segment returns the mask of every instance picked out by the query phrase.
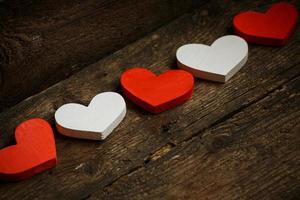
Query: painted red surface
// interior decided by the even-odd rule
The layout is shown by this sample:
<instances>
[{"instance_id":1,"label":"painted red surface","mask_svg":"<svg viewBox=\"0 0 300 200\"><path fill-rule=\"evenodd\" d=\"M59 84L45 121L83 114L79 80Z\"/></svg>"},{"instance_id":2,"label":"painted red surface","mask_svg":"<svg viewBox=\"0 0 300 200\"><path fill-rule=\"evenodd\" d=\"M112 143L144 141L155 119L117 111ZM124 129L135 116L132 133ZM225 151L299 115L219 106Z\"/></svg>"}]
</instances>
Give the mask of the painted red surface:
<instances>
[{"instance_id":1,"label":"painted red surface","mask_svg":"<svg viewBox=\"0 0 300 200\"><path fill-rule=\"evenodd\" d=\"M35 118L26 121L18 125L15 132L16 145L9 146L5 148L0 150L0 179L5 180L14 181L19 180L26 179L34 175L42 172L50 168L54 167L57 163L56 154L56 150L54 137L52 129L49 123L43 119Z\"/></svg>"},{"instance_id":2,"label":"painted red surface","mask_svg":"<svg viewBox=\"0 0 300 200\"><path fill-rule=\"evenodd\" d=\"M276 46L283 46L291 35L296 26L298 15L296 8L291 4L281 2L283 3L277 3L272 5L269 10L265 13L253 12L254 11L243 12L235 16L233 20L233 24L236 34L244 38L247 42L252 43L267 45Z\"/></svg>"},{"instance_id":3,"label":"painted red surface","mask_svg":"<svg viewBox=\"0 0 300 200\"><path fill-rule=\"evenodd\" d=\"M193 93L194 80L193 76L189 73L185 71L181 70L169 70L165 72L158 76L146 69L142 68L132 68L123 73L121 77L121 84L123 92L127 97L129 99L141 107L148 111L152 113L159 113L165 111L183 103L191 97Z\"/></svg>"}]
</instances>

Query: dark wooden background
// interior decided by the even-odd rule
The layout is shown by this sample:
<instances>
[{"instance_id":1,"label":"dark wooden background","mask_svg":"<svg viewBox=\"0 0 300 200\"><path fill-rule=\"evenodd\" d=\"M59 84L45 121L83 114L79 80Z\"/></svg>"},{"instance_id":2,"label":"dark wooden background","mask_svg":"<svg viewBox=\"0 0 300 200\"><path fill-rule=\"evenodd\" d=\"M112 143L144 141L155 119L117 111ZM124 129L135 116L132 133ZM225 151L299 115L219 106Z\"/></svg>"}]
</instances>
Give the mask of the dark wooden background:
<instances>
[{"instance_id":1,"label":"dark wooden background","mask_svg":"<svg viewBox=\"0 0 300 200\"><path fill-rule=\"evenodd\" d=\"M249 45L249 61L227 84L222 84L196 79L194 95L192 99L181 106L158 115L148 114L127 100L128 112L125 119L115 131L103 142L79 140L65 137L55 132L59 163L56 168L36 176L28 180L15 183L0 182L0 199L185 199L299 199L300 195L300 57L300 30L299 25L285 47L279 48L254 45ZM1 107L0 120L0 148L14 143L14 130L17 124L32 117L41 117L47 119L54 125L53 114L58 107L69 102L78 102L86 105L95 94L105 91L119 91L119 76L125 70L134 66L143 66L157 73L176 67L175 56L176 49L186 43L201 43L210 44L218 37L232 33L232 17L240 11L251 10L265 11L274 1L247 0L243 1L232 0L190 1L154 0L140 1L118 0L112 1L80 0L44 1L7 0L0 4L0 73L1 77L0 94ZM290 2L300 9L299 1L294 0Z\"/></svg>"},{"instance_id":2,"label":"dark wooden background","mask_svg":"<svg viewBox=\"0 0 300 200\"><path fill-rule=\"evenodd\" d=\"M190 9L194 3L190 0L181 0L177 1L171 0L151 0L145 1L133 0L61 0L57 2L50 0L8 0L1 5L0 12L0 56L1 60L0 67L0 101L2 110L17 103L25 98L43 90L55 83L70 76L84 67L95 62L104 56L109 54L134 41Z\"/></svg>"}]
</instances>

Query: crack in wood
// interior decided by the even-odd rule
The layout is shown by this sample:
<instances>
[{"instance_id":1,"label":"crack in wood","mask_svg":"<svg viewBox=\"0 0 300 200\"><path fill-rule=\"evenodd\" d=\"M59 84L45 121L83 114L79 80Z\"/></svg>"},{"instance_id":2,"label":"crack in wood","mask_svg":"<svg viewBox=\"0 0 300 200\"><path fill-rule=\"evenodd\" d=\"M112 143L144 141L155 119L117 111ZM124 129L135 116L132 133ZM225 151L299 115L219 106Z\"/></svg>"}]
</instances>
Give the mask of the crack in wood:
<instances>
[{"instance_id":1,"label":"crack in wood","mask_svg":"<svg viewBox=\"0 0 300 200\"><path fill-rule=\"evenodd\" d=\"M126 173L125 173L111 181L110 183L106 184L103 188L111 187L112 185L120 179L124 177L129 176L139 170L145 166L143 165L139 166L133 168Z\"/></svg>"},{"instance_id":2,"label":"crack in wood","mask_svg":"<svg viewBox=\"0 0 300 200\"><path fill-rule=\"evenodd\" d=\"M174 144L170 142L160 148L150 155L145 158L144 160L144 164L146 165L150 162L155 161L161 158L167 154L171 151L174 146L175 148L175 144Z\"/></svg>"},{"instance_id":3,"label":"crack in wood","mask_svg":"<svg viewBox=\"0 0 300 200\"><path fill-rule=\"evenodd\" d=\"M223 157L223 150L231 150L232 144L231 138L240 139L239 136L231 135L231 131L242 131L237 134L244 138L243 131L249 131L246 114L250 112L248 107L238 110L241 106L248 105L285 82L299 72L298 66L288 69L298 61L298 43L299 29L297 29L293 37L284 48L270 48L253 45L250 49L251 56L248 61L246 66L226 84L220 85L200 80L195 82L195 96L187 103L160 115L152 116L137 109L128 102L128 115L119 127L109 139L102 143L94 146L85 142L64 138L56 134L57 149L60 155L60 164L53 170L53 174L44 173L25 182L20 182L13 186L6 184L1 185L1 195L4 199L13 198L20 198L31 199L37 197L46 199L61 198L77 199L82 198L97 198L97 191L100 196L117 196L109 199L117 199L123 196L135 199L144 195L149 197L148 189L153 193L162 191L162 198L167 198L165 191L170 187L177 187L177 180L169 183L169 178L178 178L183 180L188 176L196 175L194 168L201 168L206 163L199 163L190 167L190 164L195 164L194 156L205 162L218 162L219 167L224 166L240 155L236 154L233 159L227 155ZM191 41L198 42L211 42L221 34L227 33L229 24L227 18L245 7L244 3L229 1L232 6L226 5L221 9L201 8L194 16L188 15L176 20L151 34L86 68L66 80L59 83L11 108L7 112L1 113L0 119L1 129L6 131L1 137L0 146L4 147L8 142L13 141L13 130L18 123L31 117L42 116L53 122L53 114L57 107L67 102L76 101L86 104L95 95L104 90L116 90L120 74L125 70L138 63L156 72L160 72L172 68L176 65L173 56L177 47ZM198 185L193 184L194 180L186 180L187 184L185 190L179 192L189 191L193 187L205 187L199 191L210 189L216 192L223 190L207 183L204 186L200 176ZM250 148L262 152L265 157L272 153L267 144L260 144L262 138L253 139L256 146ZM277 109L265 110L261 106L261 114L268 116L267 120L278 120L276 115L268 113ZM243 174L233 174L232 178L237 178L228 185L240 185L239 179L244 179ZM88 163L96 168L90 167L74 170L79 163ZM290 107L288 113L280 113L287 120L294 120L295 115L287 119L286 115L292 112ZM223 181L213 176L202 174L206 178L215 181ZM186 159L178 169L171 164L179 162ZM296 163L296 158L290 158L285 164L290 164ZM242 159L246 159L249 154L242 149ZM236 172L247 173L247 169L241 170L237 167ZM253 193L254 184L249 184L249 191ZM267 121L257 124L262 126L272 122ZM253 1L247 1L246 5L254 6ZM289 106L296 106L295 97ZM238 112L231 116L239 119L232 119L229 115L233 112ZM232 181L231 177L225 177L224 181ZM180 198L180 194L175 192L175 198ZM257 5L266 4L256 0ZM238 126L243 126L246 130L241 130ZM103 194L102 188L107 185L106 189ZM290 139L286 141L296 145ZM151 177L142 177L146 173ZM282 187L273 191L282 191ZM249 175L256 175L254 170ZM210 126L217 122L222 124ZM163 177L155 177L158 173ZM249 138L254 133L248 133ZM162 171L165 167L166 175ZM206 17L201 16L202 11ZM281 139L285 141L284 134ZM285 160L279 156L280 161ZM23 189L16 192L17 188ZM267 109L269 105L264 103ZM287 171L282 175L288 175ZM250 109L255 108L255 104ZM206 15L203 9L207 11ZM271 181L275 180L269 177Z\"/></svg>"},{"instance_id":4,"label":"crack in wood","mask_svg":"<svg viewBox=\"0 0 300 200\"><path fill-rule=\"evenodd\" d=\"M128 172L116 178L111 182L103 187L103 189L110 187L120 179L125 178L123 177L129 176L142 168L145 168L150 162L159 160L171 153L174 147L181 146L185 143L189 143L191 141L195 138L200 137L200 144L206 147L209 152L216 152L216 150L222 148L225 140L227 144L231 140L229 135L222 135L212 142L208 143L208 140L202 137L202 134L212 128L232 118L236 115L242 112L247 108L266 99L267 97L272 95L282 88L283 86L296 79L300 76L300 73L293 76L276 87L266 93L259 98L243 106L238 109L231 112L226 115L218 120L208 127L200 131L177 144L172 143L168 143L157 150L153 153L148 156L144 159L144 164L140 166L136 167L132 169ZM292 68L298 65L298 63L292 67Z\"/></svg>"},{"instance_id":5,"label":"crack in wood","mask_svg":"<svg viewBox=\"0 0 300 200\"><path fill-rule=\"evenodd\" d=\"M189 140L192 138L197 137L207 130L229 119L235 115L236 114L241 112L246 108L262 100L268 96L269 96L269 94L273 93L280 88L285 84L291 81L299 76L299 73L298 73L286 80L276 87L272 89L257 99L251 102L249 102L246 104L244 104L239 108L233 111L228 113L222 117L220 118L209 126L197 132L184 140L182 141L184 142ZM295 63L297 64L293 65L286 70L281 73L283 73L293 68L298 66L300 63ZM244 95L248 93L257 87L257 85L255 88L251 88L251 89L239 95L239 97ZM210 112L199 119L198 121L206 117L206 116L210 114ZM218 110L218 108L217 108L214 110Z\"/></svg>"},{"instance_id":6,"label":"crack in wood","mask_svg":"<svg viewBox=\"0 0 300 200\"><path fill-rule=\"evenodd\" d=\"M300 74L298 74L294 76L286 81L282 84L268 92L268 94L266 95L262 95L265 96L261 98L257 101L254 101L251 105L258 104L261 102L265 101L269 96L273 96L274 95L278 92L282 93L287 89L285 86L292 82L293 82L300 77ZM224 146L224 141L223 139L227 140L226 144L227 143L232 141L228 140L232 136L228 135L221 135L222 137L214 137L213 139L220 142L220 146L216 149L222 148L220 147ZM223 123L228 120L232 118L234 118L235 115L239 114L244 111L240 111L239 113L235 113L232 117L228 118L224 121L220 122L217 124L215 125L220 125L220 123ZM112 184L107 187L110 187L118 181L119 180L115 180L113 184ZM164 154L165 157L171 151L168 151L167 154ZM185 142L189 142L194 139L192 138L188 141ZM127 175L123 176L120 178L125 178ZM207 145L205 140L204 146ZM267 152L266 156L269 155ZM214 150L213 152L216 152L215 149ZM146 166L138 168L143 168ZM295 97L294 95L291 96ZM247 108L251 106L246 106L248 107ZM245 110L246 108L242 109ZM221 138L221 140L219 139ZM200 140L202 140L201 138ZM203 145L202 143L201 145ZM213 147L215 148L217 147ZM210 150L209 152L211 152ZM128 175L130 175L129 173ZM257 192L259 192L258 190Z\"/></svg>"}]
</instances>

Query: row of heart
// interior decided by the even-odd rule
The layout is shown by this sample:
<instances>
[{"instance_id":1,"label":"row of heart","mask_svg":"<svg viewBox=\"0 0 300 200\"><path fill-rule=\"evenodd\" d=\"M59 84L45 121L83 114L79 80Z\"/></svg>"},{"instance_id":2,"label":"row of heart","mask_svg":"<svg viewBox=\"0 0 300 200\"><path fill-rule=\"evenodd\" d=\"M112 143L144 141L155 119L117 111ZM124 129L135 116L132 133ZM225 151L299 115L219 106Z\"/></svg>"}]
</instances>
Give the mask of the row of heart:
<instances>
[{"instance_id":1,"label":"row of heart","mask_svg":"<svg viewBox=\"0 0 300 200\"><path fill-rule=\"evenodd\" d=\"M179 68L186 70L169 70L162 74L157 76L147 69L141 68L136 68L130 69L123 73L120 80L122 89L125 96L133 102L144 109L153 113L159 113L174 107L185 102L192 96L194 83L193 75L205 79L220 82L226 82L246 63L248 55L248 46L246 41L253 43L268 45L280 46L284 45L296 25L297 17L297 12L294 6L287 3L276 3L264 14L253 12L244 12L234 17L233 25L236 33L241 37L231 35L222 37L218 39L210 46L199 44L190 44L180 47L177 51L176 55ZM55 142L52 129L49 123L42 119L37 118L28 120L18 125L15 132L16 144L0 150L0 179L9 180L19 180L27 178L57 165ZM124 119L126 112L126 105L122 96L117 93L111 92L105 92L95 96L87 107L79 104L71 103L62 106L55 112L55 118L57 130L61 133L68 136L79 138L98 140L105 139L118 125Z\"/></svg>"}]
</instances>

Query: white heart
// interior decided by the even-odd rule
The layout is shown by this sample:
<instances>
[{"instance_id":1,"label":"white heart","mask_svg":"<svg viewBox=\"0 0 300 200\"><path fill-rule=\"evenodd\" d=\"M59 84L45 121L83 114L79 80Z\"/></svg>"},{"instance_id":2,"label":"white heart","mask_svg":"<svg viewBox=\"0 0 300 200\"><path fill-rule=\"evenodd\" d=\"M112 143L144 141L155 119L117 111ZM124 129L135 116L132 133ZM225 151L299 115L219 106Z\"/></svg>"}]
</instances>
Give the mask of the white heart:
<instances>
[{"instance_id":1,"label":"white heart","mask_svg":"<svg viewBox=\"0 0 300 200\"><path fill-rule=\"evenodd\" d=\"M247 42L243 39L237 36L232 35L229 35L218 38L211 46L200 44L189 44L182 46L177 50L176 55L177 59L178 67L190 72L195 76L201 78L214 81L221 82L225 82L231 78L247 61L248 53L248 47Z\"/></svg>"},{"instance_id":2,"label":"white heart","mask_svg":"<svg viewBox=\"0 0 300 200\"><path fill-rule=\"evenodd\" d=\"M80 104L73 103L69 103L62 106L55 112L55 118L57 130L62 134L68 136L77 138L97 140L105 139L118 125L122 121L125 116L126 112L126 106L125 102L123 98L120 94L113 92L105 92L97 95L92 99L88 107L84 106Z\"/></svg>"}]
</instances>

